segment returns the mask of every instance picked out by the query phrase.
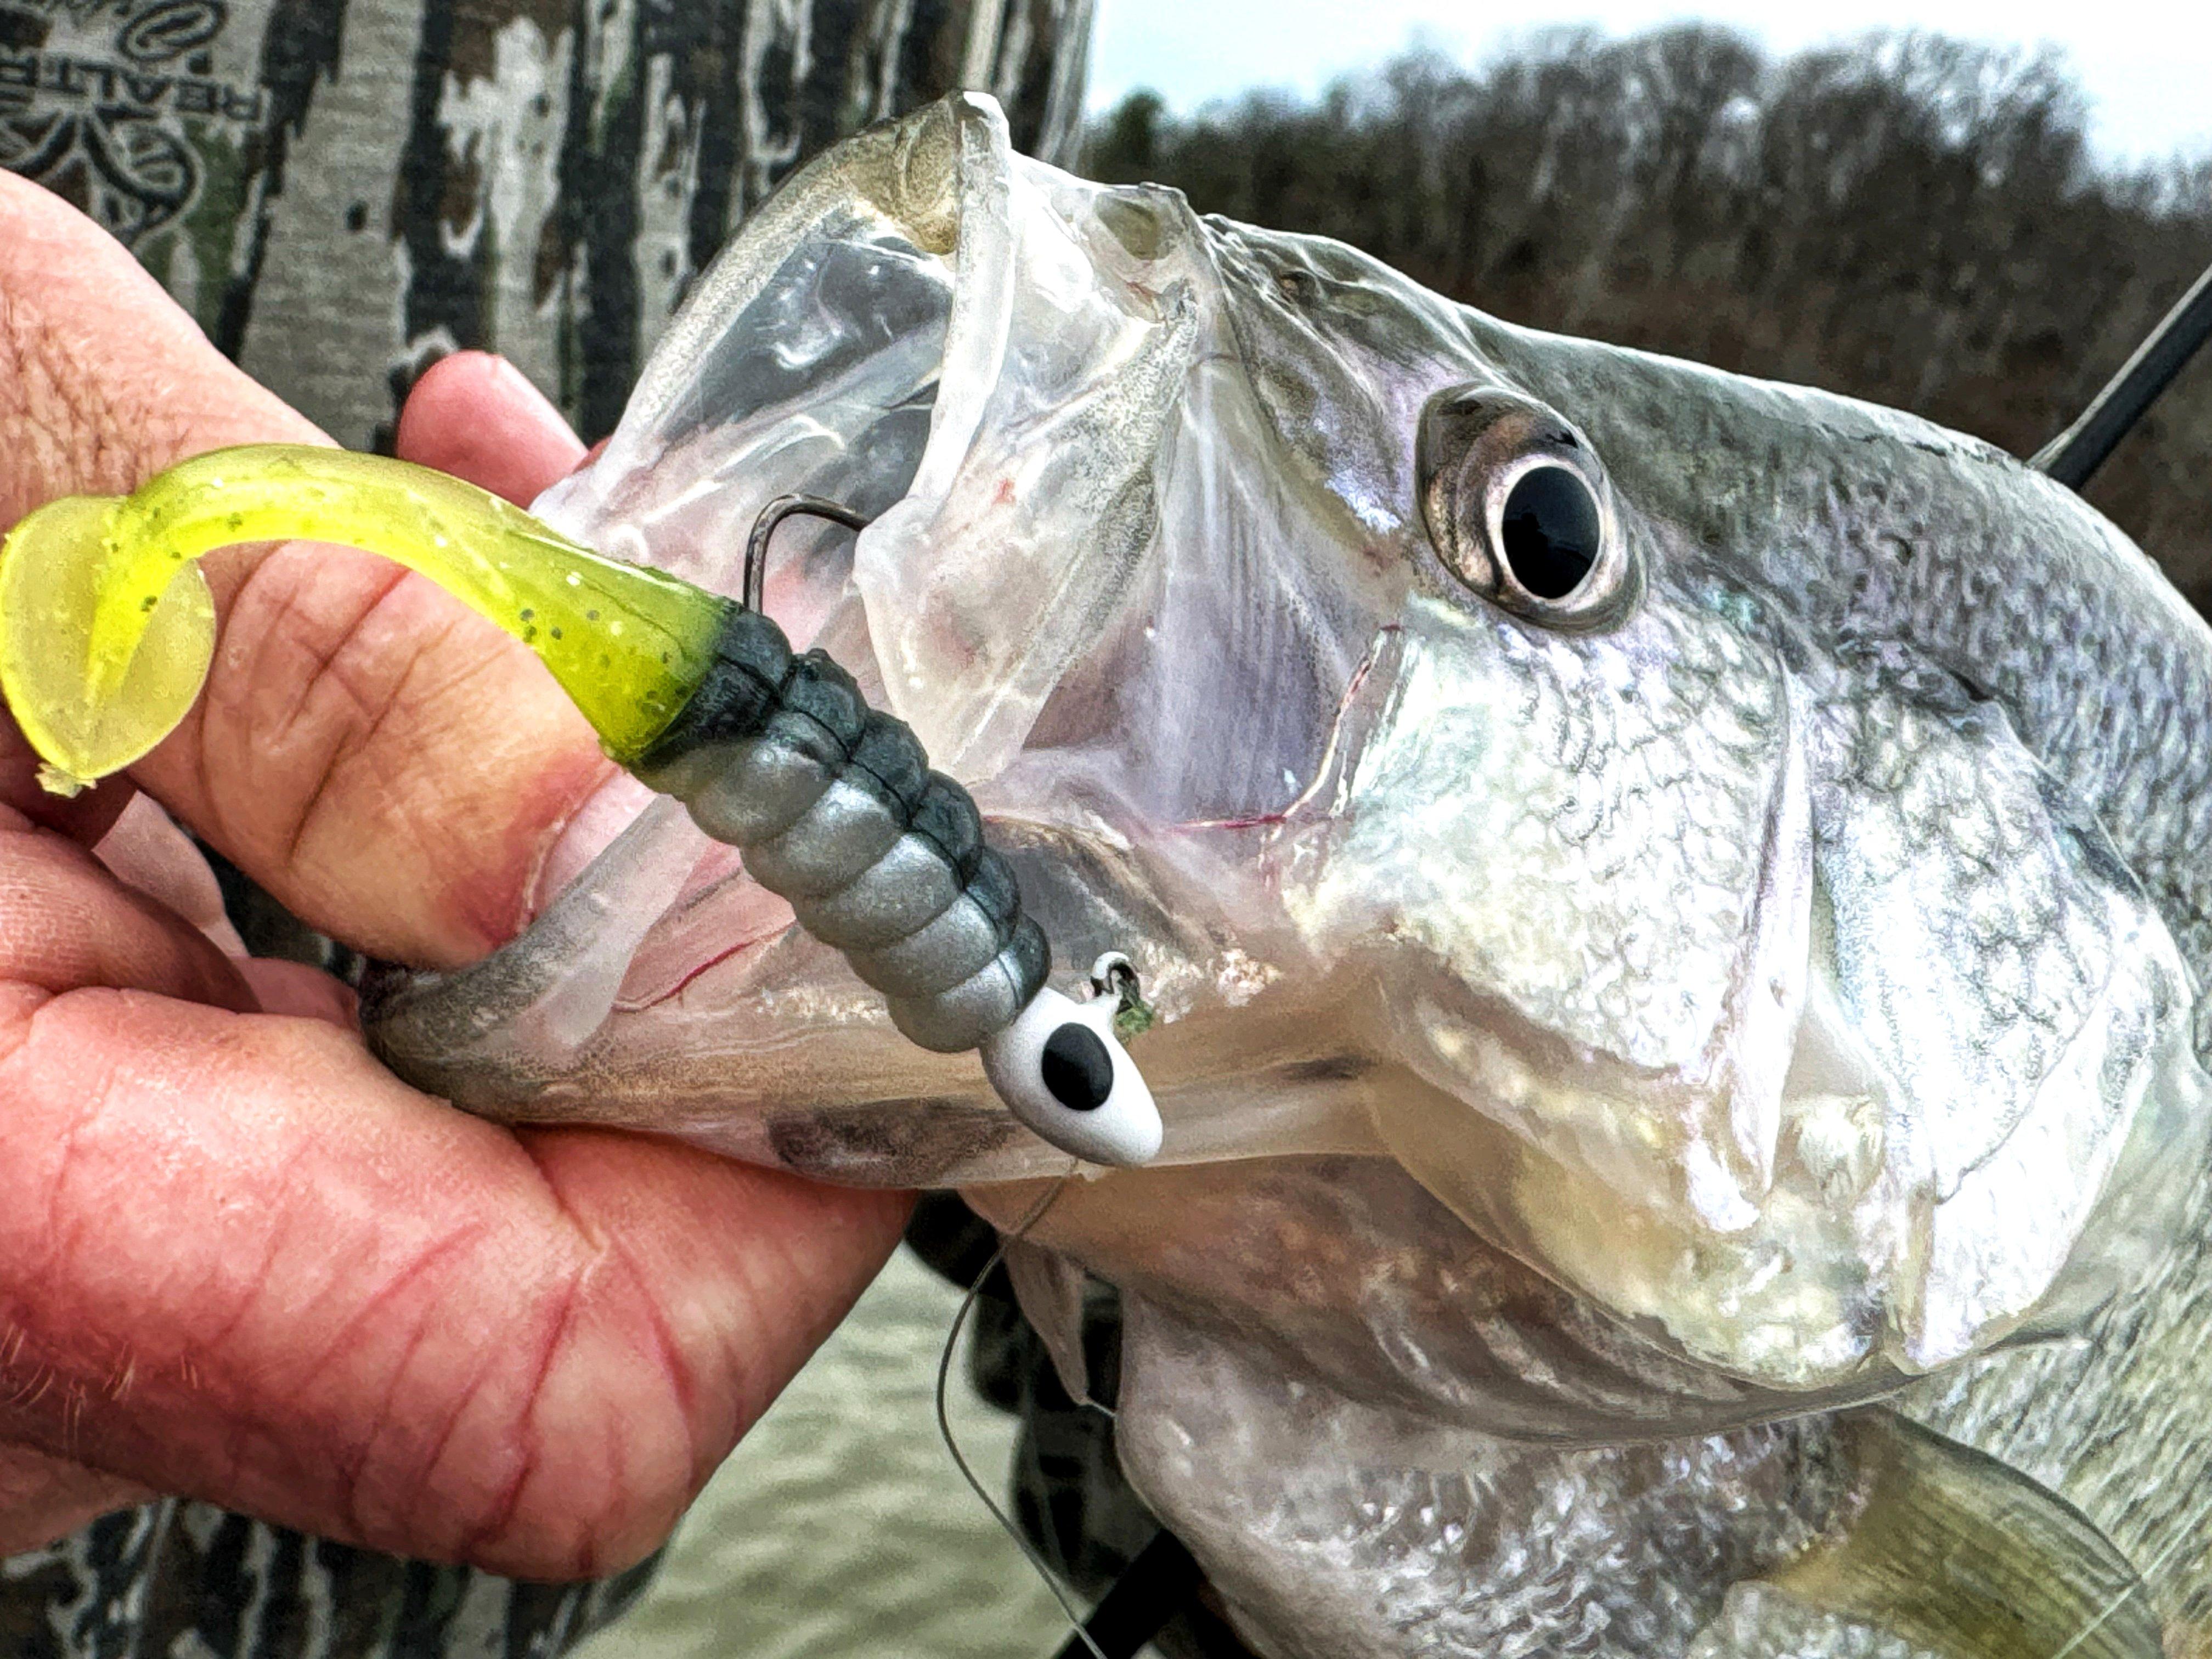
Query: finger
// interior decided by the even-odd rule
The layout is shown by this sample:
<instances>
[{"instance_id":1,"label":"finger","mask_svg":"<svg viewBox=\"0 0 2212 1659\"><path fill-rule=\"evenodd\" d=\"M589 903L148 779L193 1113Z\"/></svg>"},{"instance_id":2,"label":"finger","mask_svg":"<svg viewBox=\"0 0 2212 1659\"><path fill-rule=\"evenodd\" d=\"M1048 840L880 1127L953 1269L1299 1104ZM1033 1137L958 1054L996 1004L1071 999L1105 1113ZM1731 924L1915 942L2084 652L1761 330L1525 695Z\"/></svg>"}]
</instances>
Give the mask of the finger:
<instances>
[{"instance_id":1,"label":"finger","mask_svg":"<svg viewBox=\"0 0 2212 1659\"><path fill-rule=\"evenodd\" d=\"M154 1492L77 1464L21 1447L0 1445L0 1558L44 1547L106 1513L150 1499Z\"/></svg>"},{"instance_id":2,"label":"finger","mask_svg":"<svg viewBox=\"0 0 2212 1659\"><path fill-rule=\"evenodd\" d=\"M241 1011L257 1007L256 998L229 958L204 934L151 897L122 884L85 848L0 808L0 981L55 992L90 986L151 991Z\"/></svg>"},{"instance_id":3,"label":"finger","mask_svg":"<svg viewBox=\"0 0 2212 1659\"><path fill-rule=\"evenodd\" d=\"M208 939L249 992L244 1006L325 1020L351 1034L358 1031L357 998L350 989L327 973L298 962L251 958L225 910L220 885L201 852L150 798L140 793L132 797L110 830L91 849L94 857L118 884L155 902L160 915ZM139 988L167 989L189 996L191 988L143 979ZM0 946L0 973L7 968L7 950ZM119 901L101 894L103 906Z\"/></svg>"},{"instance_id":4,"label":"finger","mask_svg":"<svg viewBox=\"0 0 2212 1659\"><path fill-rule=\"evenodd\" d=\"M0 980L56 991L93 986L148 991L227 1007L318 1018L351 1035L358 1032L356 994L331 976L298 963L254 960L224 949L224 936L235 937L222 914L212 874L173 826L143 797L135 799L116 830L93 849L37 827L0 806ZM191 863L168 861L179 844Z\"/></svg>"},{"instance_id":5,"label":"finger","mask_svg":"<svg viewBox=\"0 0 2212 1659\"><path fill-rule=\"evenodd\" d=\"M304 920L384 955L437 965L471 959L511 934L526 916L532 872L570 812L610 772L587 727L530 654L425 582L372 556L324 547L232 550L207 562L223 630L205 691L183 726L133 771L136 779ZM0 176L0 526L58 494L125 491L182 456L236 442L320 441L310 425L227 363L120 246L56 198L11 176Z\"/></svg>"},{"instance_id":6,"label":"finger","mask_svg":"<svg viewBox=\"0 0 2212 1659\"><path fill-rule=\"evenodd\" d=\"M895 1242L904 1206L898 1195L834 1191L668 1144L580 1129L517 1137L438 1106L382 1073L359 1045L325 1026L97 990L57 997L0 994L0 1437L155 1489L197 1496L327 1537L526 1577L562 1578L613 1571L658 1543L718 1462L848 1305Z\"/></svg>"},{"instance_id":7,"label":"finger","mask_svg":"<svg viewBox=\"0 0 2212 1659\"><path fill-rule=\"evenodd\" d=\"M551 483L574 469L586 450L559 411L510 362L492 354L466 350L449 356L428 369L411 389L397 427L396 450L400 458L444 471L526 507Z\"/></svg>"},{"instance_id":8,"label":"finger","mask_svg":"<svg viewBox=\"0 0 2212 1659\"><path fill-rule=\"evenodd\" d=\"M262 1012L321 1020L355 1039L360 1036L357 994L331 975L307 964L282 959L246 957L234 964L252 991Z\"/></svg>"}]
</instances>

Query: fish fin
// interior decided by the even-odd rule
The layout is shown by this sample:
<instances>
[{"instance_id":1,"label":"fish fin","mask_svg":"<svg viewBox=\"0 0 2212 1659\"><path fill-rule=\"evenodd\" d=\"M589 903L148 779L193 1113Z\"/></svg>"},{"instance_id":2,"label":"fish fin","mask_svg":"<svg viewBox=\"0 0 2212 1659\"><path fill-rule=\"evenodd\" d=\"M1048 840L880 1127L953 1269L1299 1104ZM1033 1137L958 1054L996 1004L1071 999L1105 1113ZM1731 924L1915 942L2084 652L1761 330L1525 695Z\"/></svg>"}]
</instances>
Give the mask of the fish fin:
<instances>
[{"instance_id":1,"label":"fish fin","mask_svg":"<svg viewBox=\"0 0 2212 1659\"><path fill-rule=\"evenodd\" d=\"M1739 1586L1699 1652L1722 1653L1905 1650L1938 1659L2161 1659L2160 1622L2142 1581L2113 1544L2078 1509L2018 1470L1883 1408L1839 1418L1839 1447L1858 1467L1860 1498L1852 1519L1838 1532L1752 1583ZM1856 1642L1807 1642L1808 1625L1860 1626Z\"/></svg>"}]
</instances>

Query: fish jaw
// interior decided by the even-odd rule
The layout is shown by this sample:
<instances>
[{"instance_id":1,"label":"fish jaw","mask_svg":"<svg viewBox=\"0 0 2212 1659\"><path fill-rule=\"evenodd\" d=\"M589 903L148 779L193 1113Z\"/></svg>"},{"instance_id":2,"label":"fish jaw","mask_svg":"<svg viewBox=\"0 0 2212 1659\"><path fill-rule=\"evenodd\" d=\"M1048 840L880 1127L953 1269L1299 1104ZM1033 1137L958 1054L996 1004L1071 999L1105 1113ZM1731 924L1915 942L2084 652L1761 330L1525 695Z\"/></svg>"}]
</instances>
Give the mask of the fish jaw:
<instances>
[{"instance_id":1,"label":"fish jaw","mask_svg":"<svg viewBox=\"0 0 2212 1659\"><path fill-rule=\"evenodd\" d=\"M1070 1160L1009 1116L971 1055L935 1055L907 1042L837 954L788 925L788 913L737 871L702 877L722 861L681 817L656 809L638 818L514 944L476 966L446 975L405 975L374 987L368 999L373 1042L410 1079L465 1108L503 1121L602 1124L678 1136L720 1152L850 1185L946 1186L1060 1174ZM1141 1045L1147 1075L1170 1126L1164 1159L1185 1163L1248 1156L1255 1134L1271 1146L1317 1152L1376 1151L1367 1093L1376 1080L1322 1003L1274 993L1281 970L1184 917L1167 920L1127 846L994 819L1034 915L1078 953L1110 942L1136 963L1160 1023Z\"/></svg>"}]
</instances>

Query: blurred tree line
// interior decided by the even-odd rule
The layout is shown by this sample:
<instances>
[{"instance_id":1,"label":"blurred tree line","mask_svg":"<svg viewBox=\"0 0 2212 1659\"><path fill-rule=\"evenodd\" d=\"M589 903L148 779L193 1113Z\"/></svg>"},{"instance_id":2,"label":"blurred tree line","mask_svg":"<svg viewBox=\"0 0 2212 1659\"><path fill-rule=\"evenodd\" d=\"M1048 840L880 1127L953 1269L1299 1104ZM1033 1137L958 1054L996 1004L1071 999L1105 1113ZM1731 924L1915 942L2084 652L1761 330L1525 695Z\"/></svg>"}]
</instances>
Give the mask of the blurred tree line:
<instances>
[{"instance_id":1,"label":"blurred tree line","mask_svg":"<svg viewBox=\"0 0 2212 1659\"><path fill-rule=\"evenodd\" d=\"M1692 25L1625 40L1553 33L1474 70L1418 50L1310 103L1263 93L1177 119L1151 93L1134 94L1093 125L1085 170L1100 179L1178 185L1201 211L1346 240L1438 290L1508 319L1686 356L1738 372L1820 386L1917 411L2027 455L2068 423L2212 258L2212 158L2124 170L2100 165L2087 144L2085 100L2061 59L1911 33L1776 60L1733 33ZM2098 475L2091 497L2151 550L2202 609L2212 609L2212 349L2208 349Z\"/></svg>"}]
</instances>

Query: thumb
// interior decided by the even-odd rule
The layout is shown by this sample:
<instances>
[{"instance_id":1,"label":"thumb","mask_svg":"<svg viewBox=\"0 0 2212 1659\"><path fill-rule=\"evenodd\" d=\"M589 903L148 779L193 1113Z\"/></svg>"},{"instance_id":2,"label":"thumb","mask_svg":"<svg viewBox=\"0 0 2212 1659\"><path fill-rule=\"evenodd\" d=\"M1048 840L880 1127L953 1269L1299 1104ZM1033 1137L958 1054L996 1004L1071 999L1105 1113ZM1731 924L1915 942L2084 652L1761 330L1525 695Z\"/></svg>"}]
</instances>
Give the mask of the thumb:
<instances>
[{"instance_id":1,"label":"thumb","mask_svg":"<svg viewBox=\"0 0 2212 1659\"><path fill-rule=\"evenodd\" d=\"M37 186L0 169L0 525L10 525L37 505L66 494L121 494L176 459L211 447L250 441L328 442L310 423L220 357L191 320L123 248L83 216Z\"/></svg>"},{"instance_id":2,"label":"thumb","mask_svg":"<svg viewBox=\"0 0 2212 1659\"><path fill-rule=\"evenodd\" d=\"M508 361L490 353L463 350L439 361L417 379L400 414L395 447L400 458L452 474L526 508L554 482L575 469L586 456L585 447L557 409Z\"/></svg>"},{"instance_id":3,"label":"thumb","mask_svg":"<svg viewBox=\"0 0 2212 1659\"><path fill-rule=\"evenodd\" d=\"M206 562L222 630L207 685L193 713L132 776L306 921L382 955L440 966L471 959L511 934L523 920L535 866L568 816L610 770L586 726L529 653L423 580L351 550L294 544L228 550ZM123 247L57 198L15 178L0 176L0 526L61 494L125 492L185 456L246 441L326 442L304 419L224 360Z\"/></svg>"}]
</instances>

